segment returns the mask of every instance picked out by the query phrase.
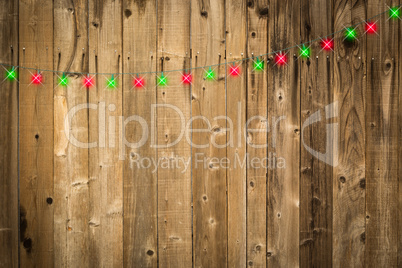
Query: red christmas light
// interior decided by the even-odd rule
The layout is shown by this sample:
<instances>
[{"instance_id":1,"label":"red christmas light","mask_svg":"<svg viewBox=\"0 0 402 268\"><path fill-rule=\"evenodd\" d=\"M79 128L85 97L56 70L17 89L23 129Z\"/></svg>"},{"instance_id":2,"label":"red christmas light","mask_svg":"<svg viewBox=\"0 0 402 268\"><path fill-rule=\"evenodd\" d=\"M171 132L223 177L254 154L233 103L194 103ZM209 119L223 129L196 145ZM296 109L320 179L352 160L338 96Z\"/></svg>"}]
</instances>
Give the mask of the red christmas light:
<instances>
[{"instance_id":1,"label":"red christmas light","mask_svg":"<svg viewBox=\"0 0 402 268\"><path fill-rule=\"evenodd\" d=\"M187 84L192 84L192 74L190 73L185 73L183 74L182 75L182 83Z\"/></svg>"},{"instance_id":2,"label":"red christmas light","mask_svg":"<svg viewBox=\"0 0 402 268\"><path fill-rule=\"evenodd\" d=\"M321 46L323 50L329 51L334 49L334 43L333 39L326 38L321 41Z\"/></svg>"},{"instance_id":3,"label":"red christmas light","mask_svg":"<svg viewBox=\"0 0 402 268\"><path fill-rule=\"evenodd\" d=\"M281 52L275 55L275 64L279 66L282 66L287 64L287 58L286 54L284 54Z\"/></svg>"},{"instance_id":4,"label":"red christmas light","mask_svg":"<svg viewBox=\"0 0 402 268\"><path fill-rule=\"evenodd\" d=\"M42 74L40 73L34 73L36 74L32 74L31 79L31 83L37 85L41 84L43 79Z\"/></svg>"},{"instance_id":5,"label":"red christmas light","mask_svg":"<svg viewBox=\"0 0 402 268\"><path fill-rule=\"evenodd\" d=\"M94 78L89 76L89 75L85 77L84 76L83 84L85 87L89 89L90 87L94 86Z\"/></svg>"},{"instance_id":6,"label":"red christmas light","mask_svg":"<svg viewBox=\"0 0 402 268\"><path fill-rule=\"evenodd\" d=\"M138 89L141 88L143 88L145 85L145 81L143 77L135 77L133 81L133 86Z\"/></svg>"},{"instance_id":7,"label":"red christmas light","mask_svg":"<svg viewBox=\"0 0 402 268\"><path fill-rule=\"evenodd\" d=\"M377 32L377 24L374 22L366 22L365 27L366 33L371 34L376 34Z\"/></svg>"},{"instance_id":8,"label":"red christmas light","mask_svg":"<svg viewBox=\"0 0 402 268\"><path fill-rule=\"evenodd\" d=\"M241 72L240 67L236 65L231 65L230 67L229 74L234 77L240 76Z\"/></svg>"}]
</instances>

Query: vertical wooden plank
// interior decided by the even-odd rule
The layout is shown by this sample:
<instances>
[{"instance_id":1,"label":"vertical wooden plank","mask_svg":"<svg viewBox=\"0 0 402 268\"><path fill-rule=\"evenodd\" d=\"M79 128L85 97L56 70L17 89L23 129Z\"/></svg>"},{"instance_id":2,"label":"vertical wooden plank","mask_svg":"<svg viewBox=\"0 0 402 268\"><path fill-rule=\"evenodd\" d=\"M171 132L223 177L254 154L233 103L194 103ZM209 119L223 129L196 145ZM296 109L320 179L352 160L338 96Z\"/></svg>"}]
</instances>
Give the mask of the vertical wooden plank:
<instances>
[{"instance_id":1,"label":"vertical wooden plank","mask_svg":"<svg viewBox=\"0 0 402 268\"><path fill-rule=\"evenodd\" d=\"M97 105L97 109L89 109L89 142L97 142L95 147L89 149L89 180L88 184L90 200L89 209L90 239L89 246L91 265L100 267L123 266L123 217L122 213L123 207L123 163L119 159L120 145L119 141L118 116L122 116L122 76L113 75L117 82L117 86L114 90L106 87L107 80L112 78L108 73L122 73L122 1L109 0L105 1L97 0L89 0L89 7L89 72L98 73L95 78L95 87L89 88L89 105Z\"/></svg>"},{"instance_id":2,"label":"vertical wooden plank","mask_svg":"<svg viewBox=\"0 0 402 268\"><path fill-rule=\"evenodd\" d=\"M227 172L228 210L228 267L243 267L246 263L246 202L246 172L247 166L245 161L246 155L246 141L244 133L244 128L246 121L246 103L247 93L246 89L247 73L246 63L243 61L238 61L246 57L247 41L247 10L246 1L236 0L226 0L226 56L227 60L226 73L226 105L228 121L227 125L228 130L227 139L230 144L227 146L227 155L231 165ZM229 77L230 63L235 61L241 69L241 77Z\"/></svg>"},{"instance_id":3,"label":"vertical wooden plank","mask_svg":"<svg viewBox=\"0 0 402 268\"><path fill-rule=\"evenodd\" d=\"M383 14L379 24L380 38L376 36L368 37L367 42L367 91L366 100L367 104L366 115L366 132L367 136L366 149L366 175L367 183L366 206L366 243L365 266L370 267L398 267L398 231L400 227L398 223L398 132L398 88L399 84L398 75L399 64L398 45L401 40L397 38L399 21L394 19L388 20L388 14ZM368 18L387 10L387 5L391 7L399 5L399 1L368 1Z\"/></svg>"},{"instance_id":4,"label":"vertical wooden plank","mask_svg":"<svg viewBox=\"0 0 402 268\"><path fill-rule=\"evenodd\" d=\"M82 77L78 72L88 72L88 6L86 0L56 0L54 4L54 66L56 70L61 72L54 75L54 195L54 201L50 198L46 200L48 204L54 203L54 242L55 259L54 266L59 267L66 267L89 266L89 240L88 204L89 200L88 179L88 148L81 148L74 140L84 143L88 143L88 109L80 110L75 109L81 105L86 103L88 94L82 87ZM66 74L68 84L65 88L60 82L60 78L63 78L63 72L71 72ZM65 117L69 118L69 124L65 126Z\"/></svg>"},{"instance_id":5,"label":"vertical wooden plank","mask_svg":"<svg viewBox=\"0 0 402 268\"><path fill-rule=\"evenodd\" d=\"M309 117L319 111L321 115L325 114L327 107L333 103L333 71L334 53L321 52L320 42L314 42L305 45L311 49L311 58L300 57L301 67L301 115L302 126L301 130L302 142L300 156L301 165L300 170L300 267L330 267L332 263L332 218L333 166L336 162L326 163L307 151L306 147L323 154L331 154L335 160L334 148L327 148L327 140L331 140L331 133L327 133L327 124L331 123L324 115L319 123L309 124ZM319 36L325 36L333 32L332 21L332 1L311 0L313 1L304 0L301 7L301 32L302 42L307 42L315 39Z\"/></svg>"},{"instance_id":6,"label":"vertical wooden plank","mask_svg":"<svg viewBox=\"0 0 402 268\"><path fill-rule=\"evenodd\" d=\"M399 157L398 161L399 165L398 182L399 183L398 192L399 199L398 200L398 232L397 237L399 237L398 248L398 262L397 266L402 268L402 163L401 165L402 159L402 86L399 84L402 80L402 67L398 63L399 75L399 82L398 80L399 88L399 107L398 105L399 116L398 120L399 124L399 136L398 138L399 142L398 146L399 150ZM399 42L399 62L402 62L402 42ZM398 40L402 39L402 31L401 22L399 22L399 35ZM400 0L398 4L402 4Z\"/></svg>"},{"instance_id":7,"label":"vertical wooden plank","mask_svg":"<svg viewBox=\"0 0 402 268\"><path fill-rule=\"evenodd\" d=\"M4 76L1 76L2 83L0 85L0 158L0 229L0 267L18 267L18 83L15 81L6 81ZM2 1L0 4L0 39L3 41L0 49L0 62L5 64L18 65L18 0L11 1ZM4 69L0 67L3 74L6 73ZM7 69L11 68L4 66Z\"/></svg>"},{"instance_id":8,"label":"vertical wooden plank","mask_svg":"<svg viewBox=\"0 0 402 268\"><path fill-rule=\"evenodd\" d=\"M401 165L402 159L402 88L399 83L399 107L398 105L399 116L398 120L399 124L399 136L398 138L399 142L398 146L399 150L399 157L398 161L399 165L398 177L399 185L398 190L399 190L398 194L399 198L398 203L398 213L399 217L398 226L398 235L399 239L398 248L398 267L402 266L402 227L401 229L402 223L402 163ZM399 63L402 59L402 42L399 42ZM398 65L399 73L399 82L402 81L402 69L400 65ZM402 36L402 28L400 22L399 27L399 40ZM401 0L400 3L401 5Z\"/></svg>"},{"instance_id":9,"label":"vertical wooden plank","mask_svg":"<svg viewBox=\"0 0 402 268\"><path fill-rule=\"evenodd\" d=\"M38 266L49 267L53 266L53 206L47 203L47 198L52 198L53 194L53 74L49 72L43 72L43 85L31 85L31 73L37 72L33 70L20 70L20 88L19 95L20 107L19 111L20 117L20 154L20 234L21 238L20 249L20 267ZM20 65L35 68L53 70L53 2L49 0L19 0L19 17Z\"/></svg>"},{"instance_id":10,"label":"vertical wooden plank","mask_svg":"<svg viewBox=\"0 0 402 268\"><path fill-rule=\"evenodd\" d=\"M127 144L123 144L124 171L124 267L157 267L157 171L153 168L144 168L137 162L142 158L157 159L156 149L151 147L151 140L149 134L145 144L137 144L143 136L143 128L138 121L129 122L130 117L136 115L142 117L148 125L144 128L150 129L151 125L155 120L151 113L151 108L156 102L156 92L154 75L140 75L146 79L145 88L137 88L133 86L133 77L129 75L124 75L123 110L124 119L128 120L123 133ZM155 72L157 60L156 43L157 25L156 0L148 1L123 1L123 69L125 73L144 72Z\"/></svg>"},{"instance_id":11,"label":"vertical wooden plank","mask_svg":"<svg viewBox=\"0 0 402 268\"><path fill-rule=\"evenodd\" d=\"M365 230L365 131L364 121L365 83L365 51L366 47L363 27L357 27L358 40L352 42L345 40L344 27L349 27L366 19L365 1L338 1L334 2L334 31L342 31L335 38L336 63L334 67L334 100L338 102L339 112L339 165L334 169L333 192L333 266L363 266L364 262L365 240L364 242Z\"/></svg>"},{"instance_id":12,"label":"vertical wooden plank","mask_svg":"<svg viewBox=\"0 0 402 268\"><path fill-rule=\"evenodd\" d=\"M194 267L227 267L227 229L226 166L219 163L226 158L226 120L217 118L226 114L225 83L225 67L224 63L225 43L225 0L192 0L191 5L191 31L193 58L194 76L192 91L192 131L192 161L193 201L194 207L193 222ZM217 75L217 81L210 81L205 79L205 73L210 68L198 68L203 66L215 64L223 64L218 67L213 67Z\"/></svg>"},{"instance_id":13,"label":"vertical wooden plank","mask_svg":"<svg viewBox=\"0 0 402 268\"><path fill-rule=\"evenodd\" d=\"M168 86L158 85L157 90L157 115L157 132L158 158L165 161L180 161L184 164L172 166L161 166L158 170L158 237L159 267L190 267L192 263L192 250L191 167L186 163L191 163L191 146L183 135L185 126L191 115L191 90L189 86L181 83L180 72L167 72L171 70L190 68L190 23L191 5L186 0L175 0L173 1L158 1L157 11L158 31L158 42L157 46L159 59L158 66L158 76L167 76Z\"/></svg>"},{"instance_id":14,"label":"vertical wooden plank","mask_svg":"<svg viewBox=\"0 0 402 268\"><path fill-rule=\"evenodd\" d=\"M286 66L279 66L272 63L268 78L268 100L269 106L268 116L271 126L271 130L269 134L270 149L277 163L269 173L268 191L267 248L267 266L272 267L299 267L299 190L300 114L300 78L299 63L293 55L297 50L283 51L287 54L288 62ZM269 8L269 51L274 51L293 46L299 42L300 30L300 3L296 1L271 0ZM275 55L271 55L271 62L275 59Z\"/></svg>"},{"instance_id":15,"label":"vertical wooden plank","mask_svg":"<svg viewBox=\"0 0 402 268\"><path fill-rule=\"evenodd\" d=\"M268 122L267 118L268 114L267 107L267 70L259 71L254 64L266 60L267 57L257 58L257 55L267 54L268 44L268 0L257 0L247 2L247 57L253 59L248 61L247 70L247 109L246 113L247 119L247 156L250 161L255 161L256 163L249 166L247 170L247 262L249 266L258 267L266 267L266 236L267 226L266 222L267 218L266 209L267 177L269 165L263 161L268 158L268 145L267 140ZM266 68L266 62L264 62L264 68Z\"/></svg>"}]
</instances>

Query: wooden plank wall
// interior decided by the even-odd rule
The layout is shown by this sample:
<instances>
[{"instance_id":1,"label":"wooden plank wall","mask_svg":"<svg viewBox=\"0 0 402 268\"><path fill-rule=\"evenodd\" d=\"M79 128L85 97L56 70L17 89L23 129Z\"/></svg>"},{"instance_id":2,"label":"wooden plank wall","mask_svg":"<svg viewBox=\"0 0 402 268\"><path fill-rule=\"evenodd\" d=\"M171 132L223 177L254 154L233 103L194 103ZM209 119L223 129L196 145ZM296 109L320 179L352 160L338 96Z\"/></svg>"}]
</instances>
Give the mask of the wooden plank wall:
<instances>
[{"instance_id":1,"label":"wooden plank wall","mask_svg":"<svg viewBox=\"0 0 402 268\"><path fill-rule=\"evenodd\" d=\"M301 150L300 157L300 266L307 267L327 267L332 265L332 221L333 199L333 168L329 165L316 159L313 155L305 150ZM301 122L306 122L311 115L317 111L324 111L325 106L333 102L334 94L332 85L333 79L334 53L323 52L308 59L303 59L301 65L301 83L300 88L301 108ZM333 32L332 14L333 10L331 1L302 1L301 12L301 41L305 42L314 39L318 36L325 36L329 32ZM330 122L321 121L302 130L303 139L302 143L320 152L325 152L327 135L325 125ZM311 51L321 51L320 43L311 44ZM319 12L322 16L313 16Z\"/></svg>"},{"instance_id":2,"label":"wooden plank wall","mask_svg":"<svg viewBox=\"0 0 402 268\"><path fill-rule=\"evenodd\" d=\"M401 193L398 187L398 162L398 144L402 138L398 136L399 83L399 50L400 36L398 39L398 26L393 19L381 24L380 30L381 38L377 39L373 38L367 40L367 68L366 129L367 133L366 144L366 180L367 184L366 203L366 254L365 265L374 267L378 266L389 267L396 266L400 252L398 237L401 228L398 216L401 212L400 201L399 203ZM380 11L386 11L387 6L400 5L399 1L368 1L368 16L371 17ZM399 180L402 178L399 173Z\"/></svg>"},{"instance_id":3,"label":"wooden plank wall","mask_svg":"<svg viewBox=\"0 0 402 268\"><path fill-rule=\"evenodd\" d=\"M299 264L299 190L300 178L299 174L300 156L300 137L299 133L300 125L300 62L296 61L297 57L293 51L284 51L288 62L286 67L275 65L274 60L271 54L271 62L268 72L268 118L271 122L271 130L268 135L269 151L275 156L286 160L284 168L278 161L277 165L270 170L268 175L267 230L267 266L272 267L293 267ZM268 14L269 20L269 42L268 51L279 51L283 48L290 47L300 42L300 4L292 1L271 1Z\"/></svg>"},{"instance_id":4,"label":"wooden plank wall","mask_svg":"<svg viewBox=\"0 0 402 268\"><path fill-rule=\"evenodd\" d=\"M54 192L53 201L49 198L48 203L54 203L54 265L60 267L76 266L80 265L88 266L90 261L89 254L89 232L94 226L92 222L88 222L89 205L88 168L88 148L81 148L69 143L67 137L74 138L83 143L88 142L88 115L85 110L80 110L73 116L68 115L70 110L76 111L72 108L83 103L85 108L88 96L87 91L82 88L82 77L79 72L88 72L89 63L88 42L88 6L87 1L81 0L74 1L60 0L54 2L54 41L53 52L54 68L60 72L73 72L67 75L69 82L67 89L60 84L59 77L64 78L61 73L54 76ZM70 131L66 134L64 129L66 116L71 120L67 127Z\"/></svg>"},{"instance_id":5,"label":"wooden plank wall","mask_svg":"<svg viewBox=\"0 0 402 268\"><path fill-rule=\"evenodd\" d=\"M20 267L39 266L50 267L55 263L53 247L54 243L53 234L54 206L47 199L53 197L54 187L53 165L54 161L53 132L54 128L53 123L54 114L53 97L53 74L49 72L41 72L40 69L53 70L53 0L42 0L32 1L20 0L19 5L19 65L24 66L29 66L34 69L20 70L19 93L19 161L20 175L19 179L20 223ZM37 75L41 74L44 82L37 86L33 85L31 79L32 74Z\"/></svg>"},{"instance_id":6,"label":"wooden plank wall","mask_svg":"<svg viewBox=\"0 0 402 268\"><path fill-rule=\"evenodd\" d=\"M243 71L248 70L245 62L230 63L247 57L247 9L246 2L241 0L229 0L224 3L226 3L226 11L225 15L226 19L226 62L227 62L225 75L226 87L226 116L231 120L225 125L229 129L226 136L229 144L226 149L227 156L231 164L227 171L227 177L228 223L228 267L239 267L245 265L246 261L247 240L246 213L246 168L244 161L246 154L245 136L242 132L246 121L247 74ZM232 65L241 67L243 72L240 77L232 77L228 74Z\"/></svg>"},{"instance_id":7,"label":"wooden plank wall","mask_svg":"<svg viewBox=\"0 0 402 268\"><path fill-rule=\"evenodd\" d=\"M226 148L219 146L209 146L213 142L218 145L226 144L226 121L218 118L218 117L226 114L225 76L226 72L224 65L215 69L218 77L216 82L205 80L205 71L201 68L194 71L194 82L192 88L192 116L194 120L192 124L192 140L193 144L192 153L193 172L192 176L193 186L193 235L194 267L225 267L227 262L227 238L228 232L226 186L226 169L222 169L217 163L213 163L207 168L199 161L206 157L211 158L215 157L220 158L226 157ZM191 34L192 38L191 43L193 54L192 66L196 68L217 63L224 63L226 33L225 32L225 1L207 1L197 0L191 2ZM212 34L217 37L211 40L207 37ZM200 132L203 128L207 131Z\"/></svg>"},{"instance_id":8,"label":"wooden plank wall","mask_svg":"<svg viewBox=\"0 0 402 268\"><path fill-rule=\"evenodd\" d=\"M376 267L402 267L402 145L401 43L402 29L400 20L387 20L387 14L374 18L378 23L378 35L364 36L364 23L357 28L358 40L349 43L341 33L344 28L361 22L402 3L398 0L331 0L282 1L278 0L54 0L0 0L0 62L33 68L19 70L19 83L0 82L0 209L0 267ZM322 51L319 41L311 44L312 58L299 58L297 45L340 31L335 37L335 52ZM255 72L254 63L259 55L287 48L294 47L287 54L288 66L276 66L273 54L259 58L265 61L265 71ZM142 158L183 163L177 168L144 168ZM195 68L190 86L181 81L181 70ZM324 158L334 164L329 165L310 153L307 148L323 153L333 152ZM216 74L215 82L205 79L206 65L218 65L211 68ZM31 85L31 75L42 71L43 85ZM160 85L152 73L157 71L167 77L169 86ZM145 87L140 89L133 87L133 77L145 77ZM232 77L228 73L232 65L240 66L240 76ZM58 84L63 72L67 72L69 83L66 88ZM94 86L86 88L81 81L88 76L94 78ZM266 166L253 167L255 158L267 158ZM112 75L117 81L117 88L107 88L106 82ZM320 119L316 122L311 118L320 111ZM134 76L117 74L142 72ZM57 74L45 70L58 70Z\"/></svg>"},{"instance_id":9,"label":"wooden plank wall","mask_svg":"<svg viewBox=\"0 0 402 268\"><path fill-rule=\"evenodd\" d=\"M247 109L246 113L247 121L247 151L249 159L258 158L264 158L268 156L267 135L269 120L267 120L268 112L268 93L267 89L268 77L268 71L259 72L255 72L254 62L265 60L265 57L259 59L254 56L268 54L268 1L263 0L261 1L249 2L247 9L247 57L252 59L247 66ZM266 267L267 243L267 222L266 211L268 167L262 167L257 169L248 169L247 174L247 235L247 262L249 266Z\"/></svg>"},{"instance_id":10,"label":"wooden plank wall","mask_svg":"<svg viewBox=\"0 0 402 268\"><path fill-rule=\"evenodd\" d=\"M335 266L361 266L364 262L365 242L364 238L365 226L365 155L365 129L364 125L365 83L365 43L363 39L353 42L346 40L344 35L340 34L335 38L336 54L336 63L334 67L334 99L337 103L339 110L338 122L339 126L339 160L339 165L334 168L333 189L333 262ZM352 25L367 18L364 1L358 1L354 3L350 1L334 1L334 31L342 31L346 25ZM359 35L363 34L363 28L358 28Z\"/></svg>"},{"instance_id":11,"label":"wooden plank wall","mask_svg":"<svg viewBox=\"0 0 402 268\"><path fill-rule=\"evenodd\" d=\"M18 113L18 91L19 87L18 83L9 83L4 80L0 87L0 126L1 130L0 135L0 233L0 267L18 267L18 251L18 216ZM7 2L3 0L0 4L0 37L2 41L0 48L0 61L15 65L18 65L18 44L18 31L18 12L19 4L17 0ZM2 72L6 71L1 68Z\"/></svg>"},{"instance_id":12,"label":"wooden plank wall","mask_svg":"<svg viewBox=\"0 0 402 268\"><path fill-rule=\"evenodd\" d=\"M161 106L156 107L157 124L157 132L156 136L158 158L173 161L179 157L187 161L191 156L191 146L185 139L181 138L183 131L183 123L188 121L191 116L191 87L181 83L180 73L174 72L166 72L170 70L191 68L190 52L191 10L189 2L184 0L175 0L173 1L158 1L157 12L157 53L158 57L157 68L161 79L163 74L171 86L166 86L160 83L157 84L157 104ZM191 169L182 165L172 169L160 167L157 172L158 194L158 259L160 267L188 267L192 265L192 208Z\"/></svg>"},{"instance_id":13,"label":"wooden plank wall","mask_svg":"<svg viewBox=\"0 0 402 268\"><path fill-rule=\"evenodd\" d=\"M157 184L157 173L152 169L142 169L133 163L140 157L157 158L156 148L152 148L150 139L141 147L134 145L140 142L144 129L139 127L139 123L134 118L132 122L127 122L124 132L126 142L130 145L122 154L125 158L123 174L124 218L123 248L124 266L129 267L156 267L158 257L157 232ZM134 72L139 69L148 72L156 72L158 57L156 44L157 34L157 26L156 1L138 2L124 1L123 6L123 55L123 72ZM149 123L156 121L150 106L156 104L156 88L155 79L148 75L143 75L147 82L144 89L136 89L133 84L131 76L123 76L123 114L127 121L132 114L140 116ZM149 134L155 135L155 131Z\"/></svg>"},{"instance_id":14,"label":"wooden plank wall","mask_svg":"<svg viewBox=\"0 0 402 268\"><path fill-rule=\"evenodd\" d=\"M120 146L117 123L119 118L122 114L123 95L121 77L117 75L113 76L118 82L115 88L107 87L106 79L113 79L104 73L122 73L122 44L123 40L122 13L122 1L89 0L89 72L94 74L94 86L88 89L88 102L98 105L97 109L91 109L88 116L89 124L89 142L98 140L98 146L89 149L88 166L88 181L84 181L89 187L89 197L88 202L90 223L92 228L89 234L89 258L92 265L99 267L113 267L121 265L123 261L123 162L119 160Z\"/></svg>"}]
</instances>

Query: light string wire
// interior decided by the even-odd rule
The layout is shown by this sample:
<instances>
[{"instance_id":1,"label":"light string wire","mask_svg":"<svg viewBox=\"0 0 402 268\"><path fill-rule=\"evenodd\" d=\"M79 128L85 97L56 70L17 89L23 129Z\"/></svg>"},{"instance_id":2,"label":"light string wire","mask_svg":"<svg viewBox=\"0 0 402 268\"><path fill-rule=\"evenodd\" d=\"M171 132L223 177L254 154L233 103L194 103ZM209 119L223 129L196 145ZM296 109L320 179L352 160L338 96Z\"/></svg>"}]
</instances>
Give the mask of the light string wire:
<instances>
[{"instance_id":1,"label":"light string wire","mask_svg":"<svg viewBox=\"0 0 402 268\"><path fill-rule=\"evenodd\" d=\"M335 35L339 33L344 32L346 28L318 38L296 45L292 46L279 50L259 55L232 61L210 65L195 67L188 68L184 69L168 70L161 71L143 72L117 73L101 73L79 72L70 72L66 71L50 70L28 67L13 65L2 63L0 65L7 67L11 67L28 70L34 70L42 72L63 73L66 75L70 74L77 75L104 75L108 76L113 75L135 75L154 74L169 73L195 70L198 69L207 69L224 65L233 65L237 63L254 59L284 52L310 44ZM354 25L349 26L355 28L356 28L362 24L368 22L389 12L392 9L389 9L372 17L366 20L361 21ZM396 6L392 7L402 9L402 3L401 5ZM168 53L167 51L163 53Z\"/></svg>"}]
</instances>

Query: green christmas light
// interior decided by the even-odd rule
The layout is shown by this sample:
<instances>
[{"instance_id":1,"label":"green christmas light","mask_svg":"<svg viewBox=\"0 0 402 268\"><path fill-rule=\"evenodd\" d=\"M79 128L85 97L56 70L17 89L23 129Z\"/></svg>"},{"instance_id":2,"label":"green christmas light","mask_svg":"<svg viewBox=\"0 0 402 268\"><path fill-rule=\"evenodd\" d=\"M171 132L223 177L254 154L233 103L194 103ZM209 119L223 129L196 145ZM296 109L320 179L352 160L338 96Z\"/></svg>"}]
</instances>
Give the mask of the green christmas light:
<instances>
[{"instance_id":1,"label":"green christmas light","mask_svg":"<svg viewBox=\"0 0 402 268\"><path fill-rule=\"evenodd\" d=\"M356 40L357 38L357 33L355 29L351 27L345 29L345 40L350 41L350 42Z\"/></svg>"},{"instance_id":2,"label":"green christmas light","mask_svg":"<svg viewBox=\"0 0 402 268\"><path fill-rule=\"evenodd\" d=\"M400 8L396 7L392 7L394 8L389 8L389 17L392 19L401 19L400 16L400 9L402 8L398 7Z\"/></svg>"},{"instance_id":3,"label":"green christmas light","mask_svg":"<svg viewBox=\"0 0 402 268\"><path fill-rule=\"evenodd\" d=\"M6 79L10 81L14 81L17 80L17 72L14 67L11 69L6 70Z\"/></svg>"},{"instance_id":4,"label":"green christmas light","mask_svg":"<svg viewBox=\"0 0 402 268\"><path fill-rule=\"evenodd\" d=\"M208 80L213 81L211 80L215 80L216 75L214 71L210 66L208 71L206 71L205 75L205 79Z\"/></svg>"},{"instance_id":5,"label":"green christmas light","mask_svg":"<svg viewBox=\"0 0 402 268\"><path fill-rule=\"evenodd\" d=\"M162 72L161 76L158 76L157 78L157 82L158 86L167 86L168 82L167 78Z\"/></svg>"},{"instance_id":6,"label":"green christmas light","mask_svg":"<svg viewBox=\"0 0 402 268\"><path fill-rule=\"evenodd\" d=\"M68 85L68 80L67 76L63 73L62 77L59 77L59 85L65 87L69 86Z\"/></svg>"},{"instance_id":7,"label":"green christmas light","mask_svg":"<svg viewBox=\"0 0 402 268\"><path fill-rule=\"evenodd\" d=\"M254 70L257 71L263 71L264 69L264 61L261 61L258 57L256 61L254 61Z\"/></svg>"},{"instance_id":8,"label":"green christmas light","mask_svg":"<svg viewBox=\"0 0 402 268\"><path fill-rule=\"evenodd\" d=\"M301 48L300 46L299 55L300 53L300 57L305 58L310 58L311 53L311 49L310 48L305 46L304 44Z\"/></svg>"},{"instance_id":9,"label":"green christmas light","mask_svg":"<svg viewBox=\"0 0 402 268\"><path fill-rule=\"evenodd\" d=\"M114 75L112 75L111 79L107 79L107 88L111 90L112 90L116 89L117 85L117 81L114 77Z\"/></svg>"}]
</instances>

